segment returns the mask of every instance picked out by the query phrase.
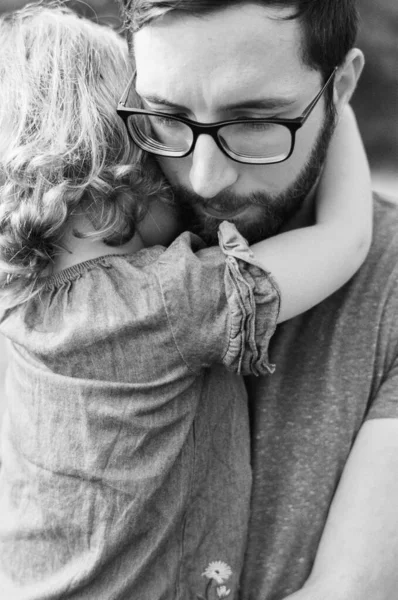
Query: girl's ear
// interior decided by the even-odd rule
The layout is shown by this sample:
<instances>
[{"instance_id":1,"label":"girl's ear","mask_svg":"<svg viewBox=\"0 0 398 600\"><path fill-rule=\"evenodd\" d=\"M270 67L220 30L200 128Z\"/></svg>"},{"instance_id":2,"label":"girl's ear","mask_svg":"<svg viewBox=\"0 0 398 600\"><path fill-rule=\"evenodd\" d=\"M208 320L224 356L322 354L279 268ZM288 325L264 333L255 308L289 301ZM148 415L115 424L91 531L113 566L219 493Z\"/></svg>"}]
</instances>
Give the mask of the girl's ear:
<instances>
[{"instance_id":1,"label":"girl's ear","mask_svg":"<svg viewBox=\"0 0 398 600\"><path fill-rule=\"evenodd\" d=\"M355 48L350 50L342 66L338 68L335 78L334 89L334 103L338 114L341 114L344 108L350 101L351 97L353 94L365 63L364 56L361 50Z\"/></svg>"}]
</instances>

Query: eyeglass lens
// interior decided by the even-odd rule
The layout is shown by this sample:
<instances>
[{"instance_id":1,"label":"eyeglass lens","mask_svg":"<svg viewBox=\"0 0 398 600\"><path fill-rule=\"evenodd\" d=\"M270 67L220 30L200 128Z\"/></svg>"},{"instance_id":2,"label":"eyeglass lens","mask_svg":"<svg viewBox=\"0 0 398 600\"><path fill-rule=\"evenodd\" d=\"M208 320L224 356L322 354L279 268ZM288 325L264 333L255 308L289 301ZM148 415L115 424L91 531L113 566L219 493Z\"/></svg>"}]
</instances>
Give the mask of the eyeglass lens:
<instances>
[{"instance_id":1,"label":"eyeglass lens","mask_svg":"<svg viewBox=\"0 0 398 600\"><path fill-rule=\"evenodd\" d=\"M282 125L270 123L251 122L225 125L218 130L218 138L221 145L227 153L236 157L245 158L271 160L282 160L287 157L290 151L292 142L290 129ZM133 139L143 148L148 151L177 157L188 153L191 149L194 137L191 128L186 124L177 120L157 115L134 114L128 117L128 126Z\"/></svg>"}]
</instances>

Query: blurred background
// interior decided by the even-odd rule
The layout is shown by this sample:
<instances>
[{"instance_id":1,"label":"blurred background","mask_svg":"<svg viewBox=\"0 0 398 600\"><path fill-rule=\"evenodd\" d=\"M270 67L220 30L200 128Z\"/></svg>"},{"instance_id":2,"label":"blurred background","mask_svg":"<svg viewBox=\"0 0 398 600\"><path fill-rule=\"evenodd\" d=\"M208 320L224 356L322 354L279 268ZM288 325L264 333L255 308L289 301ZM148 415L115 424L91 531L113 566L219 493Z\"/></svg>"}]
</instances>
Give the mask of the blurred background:
<instances>
[{"instance_id":1,"label":"blurred background","mask_svg":"<svg viewBox=\"0 0 398 600\"><path fill-rule=\"evenodd\" d=\"M374 188L398 199L398 0L360 0L361 26L357 45L365 52L366 66L352 103L355 110L372 169ZM116 4L113 0L71 0L67 3L77 11L87 17L117 28L121 25ZM0 417L1 415L1 401L4 396L4 372L6 363L4 342L0 337ZM0 0L0 14L17 9L29 3L27 0Z\"/></svg>"}]
</instances>

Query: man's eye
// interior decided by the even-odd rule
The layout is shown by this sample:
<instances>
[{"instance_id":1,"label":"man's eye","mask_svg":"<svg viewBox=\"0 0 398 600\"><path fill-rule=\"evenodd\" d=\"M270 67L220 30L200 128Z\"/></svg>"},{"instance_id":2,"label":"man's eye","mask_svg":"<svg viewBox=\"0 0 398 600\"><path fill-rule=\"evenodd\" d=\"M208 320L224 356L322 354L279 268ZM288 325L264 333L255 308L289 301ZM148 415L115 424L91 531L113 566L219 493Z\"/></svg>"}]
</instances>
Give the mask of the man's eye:
<instances>
[{"instance_id":1,"label":"man's eye","mask_svg":"<svg viewBox=\"0 0 398 600\"><path fill-rule=\"evenodd\" d=\"M159 126L170 128L174 127L175 128L181 127L182 123L174 119L163 116L152 116L151 119L153 124Z\"/></svg>"},{"instance_id":2,"label":"man's eye","mask_svg":"<svg viewBox=\"0 0 398 600\"><path fill-rule=\"evenodd\" d=\"M266 122L260 122L254 121L248 123L242 124L243 129L247 131L253 131L264 132L272 130L272 129L274 125Z\"/></svg>"}]
</instances>

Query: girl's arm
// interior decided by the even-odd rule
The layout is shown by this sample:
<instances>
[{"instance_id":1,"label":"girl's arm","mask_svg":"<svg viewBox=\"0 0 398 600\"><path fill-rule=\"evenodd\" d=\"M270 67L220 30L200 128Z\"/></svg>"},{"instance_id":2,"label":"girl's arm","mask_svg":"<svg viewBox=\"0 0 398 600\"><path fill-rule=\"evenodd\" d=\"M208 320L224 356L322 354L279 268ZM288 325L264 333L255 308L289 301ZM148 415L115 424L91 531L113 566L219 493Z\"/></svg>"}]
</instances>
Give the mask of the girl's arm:
<instances>
[{"instance_id":1,"label":"girl's arm","mask_svg":"<svg viewBox=\"0 0 398 600\"><path fill-rule=\"evenodd\" d=\"M369 167L354 115L350 108L346 108L335 130L329 147L326 163L317 190L316 213L316 225L286 232L251 246L256 259L274 276L281 290L281 307L278 323L289 319L307 310L330 295L350 279L364 261L370 246L372 233L372 198Z\"/></svg>"}]
</instances>

